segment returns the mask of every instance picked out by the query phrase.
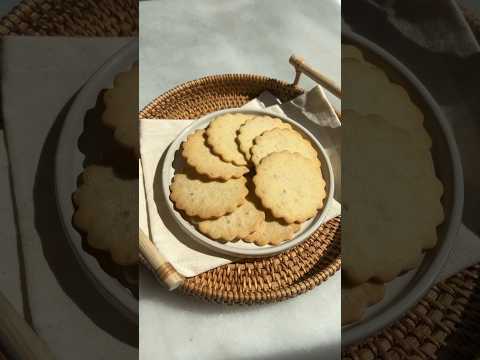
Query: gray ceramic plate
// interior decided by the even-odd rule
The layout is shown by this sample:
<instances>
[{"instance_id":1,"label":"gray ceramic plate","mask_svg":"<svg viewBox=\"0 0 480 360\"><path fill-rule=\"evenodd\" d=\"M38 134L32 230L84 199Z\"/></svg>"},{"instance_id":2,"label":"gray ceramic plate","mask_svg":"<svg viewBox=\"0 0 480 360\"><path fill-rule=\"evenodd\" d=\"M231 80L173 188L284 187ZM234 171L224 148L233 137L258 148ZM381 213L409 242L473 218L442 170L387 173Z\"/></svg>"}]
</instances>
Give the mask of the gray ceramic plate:
<instances>
[{"instance_id":1,"label":"gray ceramic plate","mask_svg":"<svg viewBox=\"0 0 480 360\"><path fill-rule=\"evenodd\" d=\"M82 240L80 235L73 227L71 222L74 210L72 202L72 195L77 187L77 178L83 170L83 162L85 157L78 148L78 142L83 130L85 116L87 111L95 106L98 95L104 89L112 87L114 78L121 72L128 70L134 62L138 62L138 44L137 40L133 40L113 56L91 77L77 95L66 117L61 133L56 156L56 190L57 202L66 235L82 267L91 278L101 293L124 314L132 321L138 322L138 300L121 284L102 269L95 258L82 249Z\"/></svg>"},{"instance_id":2,"label":"gray ceramic plate","mask_svg":"<svg viewBox=\"0 0 480 360\"><path fill-rule=\"evenodd\" d=\"M399 318L414 306L426 293L434 283L447 258L460 225L463 206L463 180L461 163L459 153L450 127L439 107L422 83L401 63L385 51L366 39L350 32L344 32L342 42L353 45L361 49L370 61L381 67L393 80L406 88L413 100L424 112L425 120L424 125L432 140L432 155L437 176L442 182L444 186L444 195L442 201L445 211L445 221L438 228L439 243L433 250L426 253L419 267L387 284L386 289L386 296L382 302L370 308L362 321L342 328L342 345L346 346L357 342L381 330Z\"/></svg>"},{"instance_id":3,"label":"gray ceramic plate","mask_svg":"<svg viewBox=\"0 0 480 360\"><path fill-rule=\"evenodd\" d=\"M330 160L323 147L314 135L297 122L287 117L266 111L258 110L234 109L228 109L209 114L194 122L180 133L170 146L166 154L163 164L157 165L162 167L162 182L164 195L170 211L172 215L180 226L192 239L213 250L224 254L243 257L255 257L268 256L282 252L297 245L308 238L322 223L325 217L325 211L331 204L333 197L334 189L333 172ZM322 165L322 173L326 183L326 193L325 206L319 211L315 217L302 224L301 230L297 233L293 239L276 246L269 245L260 247L243 241L222 243L211 239L202 234L191 224L182 217L174 208L173 204L169 199L170 192L169 187L175 172L173 165L176 154L180 147L182 142L192 133L198 129L206 128L212 120L218 116L227 113L241 113L257 115L268 115L277 117L290 124L298 131L308 138L316 149ZM181 156L176 158L181 160Z\"/></svg>"}]
</instances>

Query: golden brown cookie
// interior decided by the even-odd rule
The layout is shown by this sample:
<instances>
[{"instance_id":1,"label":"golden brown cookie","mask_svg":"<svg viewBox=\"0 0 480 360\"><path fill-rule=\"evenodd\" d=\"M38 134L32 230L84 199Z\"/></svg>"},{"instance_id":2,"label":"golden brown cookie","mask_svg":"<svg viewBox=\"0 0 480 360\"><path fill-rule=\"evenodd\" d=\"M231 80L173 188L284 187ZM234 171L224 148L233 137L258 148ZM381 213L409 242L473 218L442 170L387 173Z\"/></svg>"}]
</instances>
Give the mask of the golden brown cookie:
<instances>
[{"instance_id":1,"label":"golden brown cookie","mask_svg":"<svg viewBox=\"0 0 480 360\"><path fill-rule=\"evenodd\" d=\"M261 160L270 154L275 152L286 151L298 153L306 158L311 159L317 162L317 167L319 163L317 152L310 142L301 136L296 130L276 128L265 132L262 135L258 136L254 139L254 144L251 148L251 161L257 166L260 164Z\"/></svg>"},{"instance_id":2,"label":"golden brown cookie","mask_svg":"<svg viewBox=\"0 0 480 360\"><path fill-rule=\"evenodd\" d=\"M139 124L138 117L138 85L139 81L138 70L138 64L136 64L128 71L120 74L115 78L113 88L107 90L104 96L105 110L102 116L103 123L114 131L114 137L121 145L139 153L139 132L138 128Z\"/></svg>"},{"instance_id":3,"label":"golden brown cookie","mask_svg":"<svg viewBox=\"0 0 480 360\"><path fill-rule=\"evenodd\" d=\"M263 207L269 209L275 218L280 218L288 223L303 222L314 216L323 205L323 201L326 195L325 188L326 184L322 176L321 170L318 164L315 160L308 159L297 153L292 153L288 151L272 153L263 159L257 168L257 172L253 179L255 186L255 193L262 203Z\"/></svg>"},{"instance_id":4,"label":"golden brown cookie","mask_svg":"<svg viewBox=\"0 0 480 360\"><path fill-rule=\"evenodd\" d=\"M384 284L371 282L367 282L357 286L351 287L346 287L342 286L341 293L341 317L342 315L341 325L347 325L362 319L367 308L372 305L379 303L384 298L385 288Z\"/></svg>"},{"instance_id":5,"label":"golden brown cookie","mask_svg":"<svg viewBox=\"0 0 480 360\"><path fill-rule=\"evenodd\" d=\"M342 55L342 59L350 58L355 59L362 61L363 61L363 55L361 51L356 47L351 45L342 45L341 49Z\"/></svg>"},{"instance_id":6,"label":"golden brown cookie","mask_svg":"<svg viewBox=\"0 0 480 360\"><path fill-rule=\"evenodd\" d=\"M238 132L237 142L238 142L240 150L248 161L251 157L250 149L253 145L254 139L266 131L271 130L275 128L286 128L291 129L290 124L283 122L281 119L268 116L257 116L247 120L244 125L241 126Z\"/></svg>"},{"instance_id":7,"label":"golden brown cookie","mask_svg":"<svg viewBox=\"0 0 480 360\"><path fill-rule=\"evenodd\" d=\"M422 112L414 103L411 99L409 94L404 87L390 81L390 79L382 69L360 58L342 58L342 87L349 89L344 95L342 99L342 104L343 112L349 110L354 111L362 115L377 115L381 117L390 124L404 130L410 131L412 135L412 141L428 148L431 148L431 140L427 132L423 126L424 116Z\"/></svg>"},{"instance_id":8,"label":"golden brown cookie","mask_svg":"<svg viewBox=\"0 0 480 360\"><path fill-rule=\"evenodd\" d=\"M86 238L89 245L94 248L110 252L114 262L121 265L131 265L137 263L138 251L138 179L124 179L117 176L112 168L101 166L93 165L86 168L81 176L81 184L72 197L76 208L73 218L73 222L76 227L86 233Z\"/></svg>"},{"instance_id":9,"label":"golden brown cookie","mask_svg":"<svg viewBox=\"0 0 480 360\"><path fill-rule=\"evenodd\" d=\"M248 172L248 168L244 166L238 166L224 161L219 157L211 152L210 148L205 143L205 130L198 130L189 136L183 144L182 154L188 164L194 168L199 174L205 175L212 179L228 180L232 178L238 178Z\"/></svg>"},{"instance_id":10,"label":"golden brown cookie","mask_svg":"<svg viewBox=\"0 0 480 360\"><path fill-rule=\"evenodd\" d=\"M246 178L242 177L237 179L232 179L224 182L216 181L207 181L200 178L196 178L192 175L180 174L176 174L174 177L170 186L170 198L174 203L177 208L185 212L189 217L198 217L202 219L209 219L221 217L234 211L245 202L245 198L248 194L248 190L246 186Z\"/></svg>"},{"instance_id":11,"label":"golden brown cookie","mask_svg":"<svg viewBox=\"0 0 480 360\"><path fill-rule=\"evenodd\" d=\"M263 246L268 244L273 245L278 245L281 243L292 239L297 231L300 229L300 224L292 223L294 224L284 224L268 216L264 221L261 222L256 230L252 233L244 238L242 239L247 242L252 242L259 246Z\"/></svg>"},{"instance_id":12,"label":"golden brown cookie","mask_svg":"<svg viewBox=\"0 0 480 360\"><path fill-rule=\"evenodd\" d=\"M241 166L247 166L247 161L240 151L236 140L237 136L237 132L239 129L248 119L253 118L253 115L237 113L227 114L219 116L212 121L206 131L207 144L211 147L213 152L225 161Z\"/></svg>"},{"instance_id":13,"label":"golden brown cookie","mask_svg":"<svg viewBox=\"0 0 480 360\"><path fill-rule=\"evenodd\" d=\"M415 267L424 250L434 247L437 242L436 228L444 219L442 202L443 186L437 178L428 146L416 143L415 136L408 131L395 126L378 116L366 116L347 110L343 114L342 177L342 274L353 284L360 284L370 280L385 282L392 280L401 273Z\"/></svg>"},{"instance_id":14,"label":"golden brown cookie","mask_svg":"<svg viewBox=\"0 0 480 360\"><path fill-rule=\"evenodd\" d=\"M212 239L224 241L232 241L241 238L247 237L250 233L254 232L263 221L265 217L264 212L257 209L253 203L247 200L245 203L229 214L213 220L206 220L199 223L198 227L201 232Z\"/></svg>"},{"instance_id":15,"label":"golden brown cookie","mask_svg":"<svg viewBox=\"0 0 480 360\"><path fill-rule=\"evenodd\" d=\"M368 282L352 287L342 286L342 325L347 325L362 319L368 307L380 303L385 295L385 285L380 283Z\"/></svg>"}]
</instances>

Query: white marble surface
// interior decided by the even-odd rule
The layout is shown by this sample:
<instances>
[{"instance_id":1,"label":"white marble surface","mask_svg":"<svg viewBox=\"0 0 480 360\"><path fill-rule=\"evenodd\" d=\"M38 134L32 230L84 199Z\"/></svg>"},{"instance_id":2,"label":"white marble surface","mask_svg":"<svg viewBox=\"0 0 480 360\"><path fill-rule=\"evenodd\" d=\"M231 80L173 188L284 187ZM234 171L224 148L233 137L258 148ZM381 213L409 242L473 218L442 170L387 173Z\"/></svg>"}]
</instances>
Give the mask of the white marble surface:
<instances>
[{"instance_id":1,"label":"white marble surface","mask_svg":"<svg viewBox=\"0 0 480 360\"><path fill-rule=\"evenodd\" d=\"M324 284L305 294L280 303L255 306L232 306L209 303L161 288L150 274L145 269L141 273L141 286L139 346L141 360L152 360L162 358L176 360L204 359L213 360L259 360L322 359L329 360L340 359L340 290L341 276L338 272Z\"/></svg>"},{"instance_id":2,"label":"white marble surface","mask_svg":"<svg viewBox=\"0 0 480 360\"><path fill-rule=\"evenodd\" d=\"M294 53L304 56L307 61L340 84L340 4L338 0L306 1L299 2L238 0L234 2L216 1L181 1L171 2L149 1L140 3L140 108L165 91L183 82L216 73L257 73L288 81L293 80L294 72L288 62L289 56ZM160 358L182 359L336 359L340 358L340 274L338 273L321 286L306 294L278 304L246 307L210 304L176 293L170 293L160 287L146 271L142 271L140 297L140 359L147 360ZM303 78L301 85L308 89L314 83Z\"/></svg>"},{"instance_id":3,"label":"white marble surface","mask_svg":"<svg viewBox=\"0 0 480 360\"><path fill-rule=\"evenodd\" d=\"M70 100L90 76L113 54L131 39L84 39L13 37L4 37L1 42L2 54L2 96L1 101L16 203L21 247L24 253L26 288L35 331L44 339L58 359L136 359L139 351L127 341L136 339L137 327L129 323L103 298L83 271L68 244L57 214L54 186L54 159L60 127ZM0 264L16 254L11 245L8 254L3 246L0 252Z\"/></svg>"},{"instance_id":4,"label":"white marble surface","mask_svg":"<svg viewBox=\"0 0 480 360\"><path fill-rule=\"evenodd\" d=\"M160 1L145 1L140 3L140 73L141 85L139 106L143 107L163 92L184 82L212 74L231 73L250 73L268 76L287 81L293 81L294 71L288 60L292 53L303 56L307 62L338 83L341 77L340 50L341 13L340 0L304 0L300 1L274 0L259 1L249 0L224 1L220 0L197 1L181 0L167 3ZM303 77L302 85L306 88L312 87L314 83Z\"/></svg>"}]
</instances>

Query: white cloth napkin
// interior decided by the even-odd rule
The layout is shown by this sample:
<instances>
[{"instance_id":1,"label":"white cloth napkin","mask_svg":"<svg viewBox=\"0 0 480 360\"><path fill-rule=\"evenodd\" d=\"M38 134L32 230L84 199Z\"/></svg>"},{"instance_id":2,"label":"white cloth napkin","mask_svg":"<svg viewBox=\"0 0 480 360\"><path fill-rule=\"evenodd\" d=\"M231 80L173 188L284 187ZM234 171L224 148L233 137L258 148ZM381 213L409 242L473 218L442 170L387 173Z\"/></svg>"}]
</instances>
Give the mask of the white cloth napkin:
<instances>
[{"instance_id":1,"label":"white cloth napkin","mask_svg":"<svg viewBox=\"0 0 480 360\"><path fill-rule=\"evenodd\" d=\"M471 266L480 262L480 238L467 228L465 225L461 224L457 237L443 269L437 278L438 282L446 280L449 277Z\"/></svg>"},{"instance_id":2,"label":"white cloth napkin","mask_svg":"<svg viewBox=\"0 0 480 360\"><path fill-rule=\"evenodd\" d=\"M236 260L203 248L189 238L177 224L166 207L158 206L155 201L153 185L157 166L161 166L161 160L171 142L175 139L179 132L191 124L193 120L142 119L140 123L140 142L141 162L140 171L143 175L144 183L140 182L140 198L144 193L146 208L141 206L144 200L140 200L139 226L152 240L160 252L181 275L191 277L214 268ZM275 114L284 114L291 115L291 111L295 110L294 118L311 131L317 136L332 160L332 165L339 174L339 144L335 144L335 139L339 139L339 130L340 122L333 109L329 104L322 89L318 86L291 102L280 105L277 99L268 93L264 93L244 106L244 109L266 109ZM335 200L327 210L325 222L341 213L341 205ZM267 107L270 103L275 105Z\"/></svg>"}]
</instances>

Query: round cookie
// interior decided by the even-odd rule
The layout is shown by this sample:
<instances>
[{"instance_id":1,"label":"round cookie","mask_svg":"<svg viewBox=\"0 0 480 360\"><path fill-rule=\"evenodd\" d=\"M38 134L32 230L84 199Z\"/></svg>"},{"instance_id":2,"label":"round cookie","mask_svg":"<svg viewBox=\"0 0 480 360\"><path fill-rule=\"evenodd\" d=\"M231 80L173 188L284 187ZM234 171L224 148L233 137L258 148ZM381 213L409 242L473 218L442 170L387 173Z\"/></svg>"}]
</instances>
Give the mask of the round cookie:
<instances>
[{"instance_id":1,"label":"round cookie","mask_svg":"<svg viewBox=\"0 0 480 360\"><path fill-rule=\"evenodd\" d=\"M358 60L363 61L363 55L361 51L356 47L351 45L342 45L341 50L341 55L342 59L347 58L357 59Z\"/></svg>"},{"instance_id":2,"label":"round cookie","mask_svg":"<svg viewBox=\"0 0 480 360\"><path fill-rule=\"evenodd\" d=\"M320 163L317 152L310 142L304 138L296 131L289 129L276 128L265 132L261 135L256 137L254 140L254 144L251 149L251 161L257 166L259 165L263 158L274 152L286 151L298 153L307 158L314 160L317 164L318 167Z\"/></svg>"},{"instance_id":3,"label":"round cookie","mask_svg":"<svg viewBox=\"0 0 480 360\"><path fill-rule=\"evenodd\" d=\"M297 153L292 153L287 151L273 153L264 158L257 168L257 172L253 179L255 186L255 193L260 200L265 208L269 209L274 217L283 219L288 223L303 222L314 216L323 205L323 201L326 195L325 188L325 182L322 176L321 170L316 161L308 159Z\"/></svg>"},{"instance_id":4,"label":"round cookie","mask_svg":"<svg viewBox=\"0 0 480 360\"><path fill-rule=\"evenodd\" d=\"M188 164L194 168L199 174L205 175L212 179L217 179L228 180L232 178L238 178L248 172L248 168L244 166L237 166L231 163L226 162L211 152L209 147L205 144L205 140L204 136L205 130L198 130L189 136L182 146L183 147L182 154Z\"/></svg>"},{"instance_id":5,"label":"round cookie","mask_svg":"<svg viewBox=\"0 0 480 360\"><path fill-rule=\"evenodd\" d=\"M413 140L415 135L408 131L395 126L381 117L372 115L366 117L347 109L343 115L342 175L342 273L353 286L371 280L386 282L392 280L401 273L416 266L424 250L434 247L437 242L436 227L443 221L444 215L441 201L443 186L437 178L429 149Z\"/></svg>"},{"instance_id":6,"label":"round cookie","mask_svg":"<svg viewBox=\"0 0 480 360\"><path fill-rule=\"evenodd\" d=\"M383 70L372 64L361 59L349 57L350 58L342 58L342 87L350 89L344 95L342 103L343 112L349 110L354 111L362 115L379 115L392 125L401 129L411 131L412 137L412 141L422 146L429 148L431 147L431 140L427 132L423 126L424 116L421 110L414 104L405 88L395 83L391 82L387 75Z\"/></svg>"},{"instance_id":7,"label":"round cookie","mask_svg":"<svg viewBox=\"0 0 480 360\"><path fill-rule=\"evenodd\" d=\"M105 110L102 116L102 120L104 124L113 130L115 140L123 146L132 150L138 154L139 153L138 104L138 85L139 81L138 70L138 64L136 64L128 71L120 74L115 78L113 88L107 90L104 96Z\"/></svg>"},{"instance_id":8,"label":"round cookie","mask_svg":"<svg viewBox=\"0 0 480 360\"><path fill-rule=\"evenodd\" d=\"M264 220L265 216L264 212L257 209L253 203L247 200L245 203L229 214L213 220L206 220L198 223L198 227L201 232L212 239L226 241L232 241L236 239L243 238L256 230Z\"/></svg>"},{"instance_id":9,"label":"round cookie","mask_svg":"<svg viewBox=\"0 0 480 360\"><path fill-rule=\"evenodd\" d=\"M253 145L254 139L266 131L271 130L275 128L286 128L291 129L290 124L283 122L281 119L268 116L257 116L246 121L244 125L239 128L237 140L239 145L240 150L248 161L251 157L250 149Z\"/></svg>"},{"instance_id":10,"label":"round cookie","mask_svg":"<svg viewBox=\"0 0 480 360\"><path fill-rule=\"evenodd\" d=\"M131 265L137 263L138 255L138 179L127 179L119 178L110 167L93 165L86 168L81 176L81 184L72 197L76 208L73 218L73 224L79 229L86 233L86 240L92 248L109 251L114 262L121 265Z\"/></svg>"},{"instance_id":11,"label":"round cookie","mask_svg":"<svg viewBox=\"0 0 480 360\"><path fill-rule=\"evenodd\" d=\"M247 165L247 161L239 149L236 140L237 136L237 132L242 125L249 119L254 117L251 115L237 113L232 114L228 114L217 117L212 121L206 131L207 144L211 147L213 152L225 161L241 166Z\"/></svg>"},{"instance_id":12,"label":"round cookie","mask_svg":"<svg viewBox=\"0 0 480 360\"><path fill-rule=\"evenodd\" d=\"M255 243L256 245L263 246L268 244L273 245L278 245L284 241L291 240L296 232L300 229L300 224L292 223L294 224L283 224L275 220L276 219L266 219L261 222L257 229L252 233L244 238L243 237L243 241Z\"/></svg>"},{"instance_id":13,"label":"round cookie","mask_svg":"<svg viewBox=\"0 0 480 360\"><path fill-rule=\"evenodd\" d=\"M367 308L372 305L379 303L384 298L385 288L384 284L371 282L367 282L357 286L351 287L341 287L341 325L347 325L362 319Z\"/></svg>"},{"instance_id":14,"label":"round cookie","mask_svg":"<svg viewBox=\"0 0 480 360\"><path fill-rule=\"evenodd\" d=\"M239 206L243 204L248 193L246 185L246 178L242 177L237 179L232 179L224 182L214 181L205 181L201 179L195 178L191 175L181 174L176 174L170 186L170 198L178 209L183 210L189 217L198 217L202 219L208 219L221 217L232 212Z\"/></svg>"}]
</instances>

